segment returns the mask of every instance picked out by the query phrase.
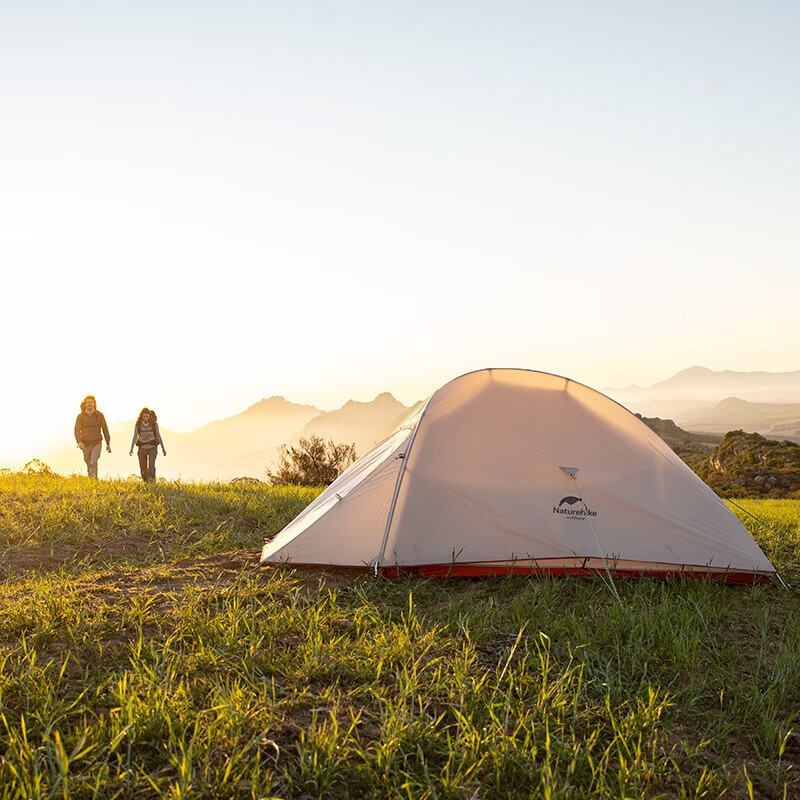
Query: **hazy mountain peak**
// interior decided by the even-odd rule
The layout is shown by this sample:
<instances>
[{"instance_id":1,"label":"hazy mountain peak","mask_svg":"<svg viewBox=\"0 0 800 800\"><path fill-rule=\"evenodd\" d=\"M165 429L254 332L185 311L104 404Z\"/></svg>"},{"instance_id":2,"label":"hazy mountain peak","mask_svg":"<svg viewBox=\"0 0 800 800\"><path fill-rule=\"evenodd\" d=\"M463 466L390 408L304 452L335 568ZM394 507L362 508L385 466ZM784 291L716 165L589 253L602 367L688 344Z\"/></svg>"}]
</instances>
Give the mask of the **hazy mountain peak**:
<instances>
[{"instance_id":1,"label":"hazy mountain peak","mask_svg":"<svg viewBox=\"0 0 800 800\"><path fill-rule=\"evenodd\" d=\"M796 384L800 379L800 371L779 372L722 370L716 371L700 366L695 366L678 372L670 378L655 385L651 388L689 383L699 384L707 381L709 385L723 386L728 385L782 385L788 383Z\"/></svg>"},{"instance_id":2,"label":"hazy mountain peak","mask_svg":"<svg viewBox=\"0 0 800 800\"><path fill-rule=\"evenodd\" d=\"M667 380L657 383L645 391L662 398L669 396L717 401L721 397L737 396L741 398L751 400L754 393L771 394L777 399L777 395L789 393L796 395L800 392L800 371L775 373L761 371L743 372L728 370L714 371L699 365L679 372Z\"/></svg>"},{"instance_id":3,"label":"hazy mountain peak","mask_svg":"<svg viewBox=\"0 0 800 800\"><path fill-rule=\"evenodd\" d=\"M732 396L722 400L714 406L714 409L720 411L738 409L752 405L749 402L738 397Z\"/></svg>"},{"instance_id":4,"label":"hazy mountain peak","mask_svg":"<svg viewBox=\"0 0 800 800\"><path fill-rule=\"evenodd\" d=\"M374 405L385 406L399 407L403 405L389 392L383 392L377 396L372 402Z\"/></svg>"},{"instance_id":5,"label":"hazy mountain peak","mask_svg":"<svg viewBox=\"0 0 800 800\"><path fill-rule=\"evenodd\" d=\"M286 413L309 412L311 411L319 413L319 409L317 409L313 406L302 405L293 403L287 400L282 396L271 396L273 397L263 399L246 409L242 414L281 414Z\"/></svg>"},{"instance_id":6,"label":"hazy mountain peak","mask_svg":"<svg viewBox=\"0 0 800 800\"><path fill-rule=\"evenodd\" d=\"M718 372L716 373L708 368L697 365L692 367L682 370L675 374L670 380L676 380L682 378L704 378L714 374L721 374Z\"/></svg>"},{"instance_id":7,"label":"hazy mountain peak","mask_svg":"<svg viewBox=\"0 0 800 800\"><path fill-rule=\"evenodd\" d=\"M339 411L372 410L382 412L405 408L399 401L394 398L390 392L385 392L375 397L373 401L361 401L351 400L346 402Z\"/></svg>"}]
</instances>

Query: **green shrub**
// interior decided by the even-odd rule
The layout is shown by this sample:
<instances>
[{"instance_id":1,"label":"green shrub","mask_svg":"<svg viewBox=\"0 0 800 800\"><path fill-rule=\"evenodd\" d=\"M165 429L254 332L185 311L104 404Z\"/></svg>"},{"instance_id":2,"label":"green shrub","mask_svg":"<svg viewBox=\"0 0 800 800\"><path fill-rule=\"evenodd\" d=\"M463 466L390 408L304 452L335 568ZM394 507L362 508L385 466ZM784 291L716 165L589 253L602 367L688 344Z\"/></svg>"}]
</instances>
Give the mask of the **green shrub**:
<instances>
[{"instance_id":1,"label":"green shrub","mask_svg":"<svg viewBox=\"0 0 800 800\"><path fill-rule=\"evenodd\" d=\"M268 472L268 480L274 485L325 486L333 482L356 458L355 444L337 444L330 440L326 443L320 436L312 435L309 439L301 438L297 447L283 445L280 449L280 460L278 468L273 472Z\"/></svg>"}]
</instances>

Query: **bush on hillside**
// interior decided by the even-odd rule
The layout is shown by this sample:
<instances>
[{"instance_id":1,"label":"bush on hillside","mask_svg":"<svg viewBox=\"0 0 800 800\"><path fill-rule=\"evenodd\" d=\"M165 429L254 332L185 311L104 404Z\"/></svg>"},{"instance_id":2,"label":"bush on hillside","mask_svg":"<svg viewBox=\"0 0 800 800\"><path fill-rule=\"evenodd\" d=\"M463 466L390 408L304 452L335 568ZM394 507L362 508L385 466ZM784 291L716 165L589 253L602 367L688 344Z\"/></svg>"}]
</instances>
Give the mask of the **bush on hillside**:
<instances>
[{"instance_id":1,"label":"bush on hillside","mask_svg":"<svg viewBox=\"0 0 800 800\"><path fill-rule=\"evenodd\" d=\"M780 498L800 499L800 445L787 441L770 440L756 433L747 433L741 430L730 431L723 436L704 433L690 433L681 429L671 420L644 417L636 415L666 442L675 453L708 485L722 495L731 497Z\"/></svg>"},{"instance_id":2,"label":"bush on hillside","mask_svg":"<svg viewBox=\"0 0 800 800\"><path fill-rule=\"evenodd\" d=\"M297 447L281 446L279 464L276 470L267 472L268 481L274 485L322 486L331 484L356 458L355 444L337 444L330 440L326 443L320 436L312 435L307 439L301 438Z\"/></svg>"},{"instance_id":3,"label":"bush on hillside","mask_svg":"<svg viewBox=\"0 0 800 800\"><path fill-rule=\"evenodd\" d=\"M696 472L711 487L731 496L786 498L800 498L800 445L787 441L770 440L756 433L746 433L740 429L728 433Z\"/></svg>"}]
</instances>

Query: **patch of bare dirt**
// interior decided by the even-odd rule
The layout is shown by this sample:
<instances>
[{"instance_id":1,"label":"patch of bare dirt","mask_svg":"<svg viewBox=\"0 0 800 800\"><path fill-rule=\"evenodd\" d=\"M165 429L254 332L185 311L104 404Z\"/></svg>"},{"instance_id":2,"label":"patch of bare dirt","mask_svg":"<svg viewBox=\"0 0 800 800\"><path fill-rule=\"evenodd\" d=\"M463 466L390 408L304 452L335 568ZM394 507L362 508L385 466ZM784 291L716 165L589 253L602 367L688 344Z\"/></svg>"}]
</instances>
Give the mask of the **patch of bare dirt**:
<instances>
[{"instance_id":1,"label":"patch of bare dirt","mask_svg":"<svg viewBox=\"0 0 800 800\"><path fill-rule=\"evenodd\" d=\"M9 548L0 555L0 580L13 576L28 573L40 573L75 567L79 565L105 561L125 559L153 546L152 539L148 537L131 535L123 539L118 539L102 544L90 544L81 547L53 545L38 545L21 548Z\"/></svg>"},{"instance_id":2,"label":"patch of bare dirt","mask_svg":"<svg viewBox=\"0 0 800 800\"><path fill-rule=\"evenodd\" d=\"M205 556L181 559L177 561L133 570L120 570L98 577L87 578L85 582L96 593L113 595L115 599L137 594L168 594L177 592L189 585L201 587L215 586L220 587L232 584L243 572L256 569L259 564L258 552L251 550L237 550Z\"/></svg>"}]
</instances>

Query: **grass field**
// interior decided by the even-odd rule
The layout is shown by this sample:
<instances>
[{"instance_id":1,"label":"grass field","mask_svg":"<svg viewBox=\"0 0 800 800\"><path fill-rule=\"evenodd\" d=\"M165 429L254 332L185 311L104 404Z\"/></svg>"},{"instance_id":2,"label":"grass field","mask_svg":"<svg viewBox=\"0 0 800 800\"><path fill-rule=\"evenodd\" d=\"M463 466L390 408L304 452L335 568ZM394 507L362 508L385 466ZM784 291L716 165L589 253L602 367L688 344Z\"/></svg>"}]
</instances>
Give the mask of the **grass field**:
<instances>
[{"instance_id":1,"label":"grass field","mask_svg":"<svg viewBox=\"0 0 800 800\"><path fill-rule=\"evenodd\" d=\"M315 491L244 486L159 484L6 474L0 480L0 798L348 798L799 798L800 794L800 592L771 586L750 588L644 580L619 583L620 603L598 579L373 580L369 576L256 568L259 547L314 497ZM768 522L768 529L735 508L788 583L800 585L800 501L739 501L742 508Z\"/></svg>"}]
</instances>

